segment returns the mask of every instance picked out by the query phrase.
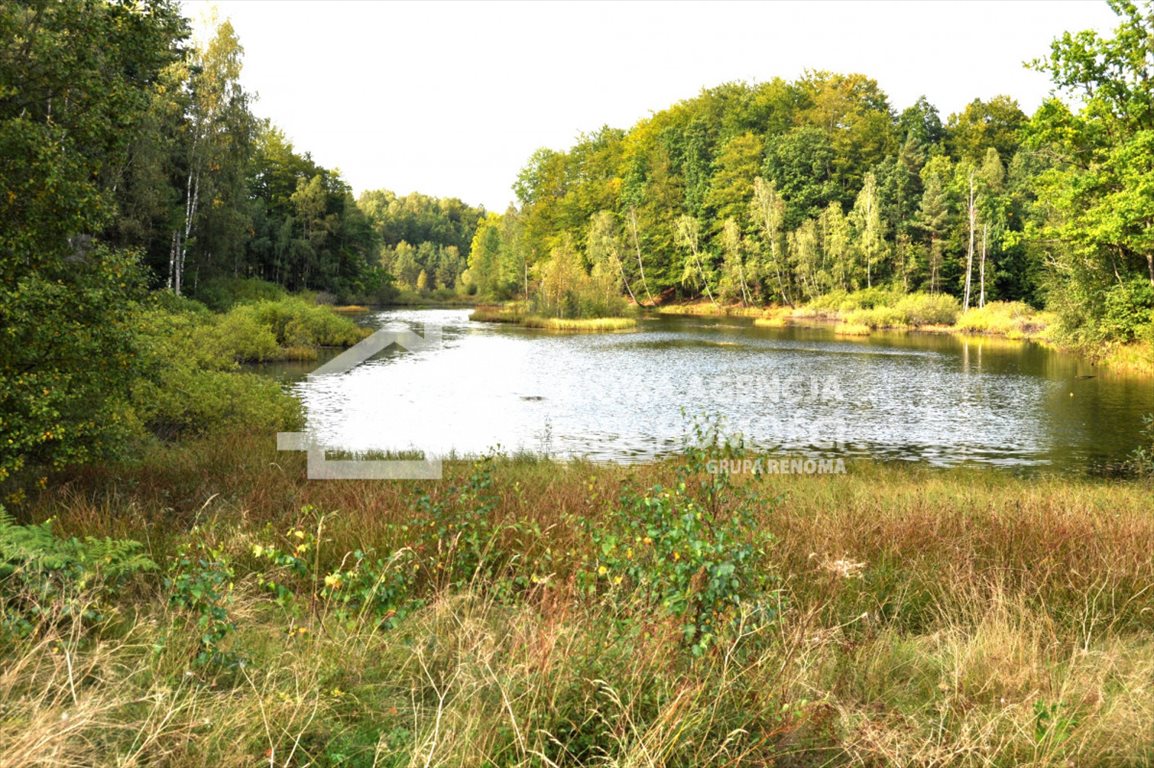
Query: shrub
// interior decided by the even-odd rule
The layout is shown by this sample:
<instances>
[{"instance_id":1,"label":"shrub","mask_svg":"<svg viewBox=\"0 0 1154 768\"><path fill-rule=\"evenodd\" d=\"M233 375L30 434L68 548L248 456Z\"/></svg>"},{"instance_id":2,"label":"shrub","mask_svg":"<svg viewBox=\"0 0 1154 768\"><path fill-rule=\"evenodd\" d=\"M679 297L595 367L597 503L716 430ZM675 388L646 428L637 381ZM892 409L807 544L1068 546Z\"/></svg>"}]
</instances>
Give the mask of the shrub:
<instances>
[{"instance_id":1,"label":"shrub","mask_svg":"<svg viewBox=\"0 0 1154 768\"><path fill-rule=\"evenodd\" d=\"M1102 322L1102 330L1110 340L1126 342L1150 335L1154 326L1154 285L1144 278L1135 278L1128 282L1113 286L1105 295L1105 310Z\"/></svg>"},{"instance_id":2,"label":"shrub","mask_svg":"<svg viewBox=\"0 0 1154 768\"><path fill-rule=\"evenodd\" d=\"M244 306L233 310L219 319L215 324L210 324L204 327L206 340L215 347L222 358L238 362L260 362L282 358L282 350L275 335L271 329L261 323L254 313L249 311Z\"/></svg>"},{"instance_id":3,"label":"shrub","mask_svg":"<svg viewBox=\"0 0 1154 768\"><path fill-rule=\"evenodd\" d=\"M232 602L235 572L228 555L207 543L194 527L192 540L183 544L170 564L165 583L169 597L169 604L195 621L198 638L194 662L201 665L216 664L230 666L239 661L239 656L223 647L224 641L237 629L229 611Z\"/></svg>"},{"instance_id":4,"label":"shrub","mask_svg":"<svg viewBox=\"0 0 1154 768\"><path fill-rule=\"evenodd\" d=\"M991 302L982 307L972 308L963 313L956 322L956 328L962 332L980 334L1001 335L1013 338L1035 335L1044 330L1047 324L1046 317L1023 302Z\"/></svg>"},{"instance_id":5,"label":"shrub","mask_svg":"<svg viewBox=\"0 0 1154 768\"><path fill-rule=\"evenodd\" d=\"M299 404L274 381L256 374L203 369L178 361L158 368L155 378L143 378L133 385L133 397L136 412L141 424L155 436L165 439L208 434L233 428L272 433L290 428L299 423Z\"/></svg>"},{"instance_id":6,"label":"shrub","mask_svg":"<svg viewBox=\"0 0 1154 768\"><path fill-rule=\"evenodd\" d=\"M287 297L286 291L279 285L255 278L232 278L220 277L201 282L195 293L196 298L209 308L218 312L224 312L239 304L261 301L275 301Z\"/></svg>"},{"instance_id":7,"label":"shrub","mask_svg":"<svg viewBox=\"0 0 1154 768\"><path fill-rule=\"evenodd\" d=\"M345 347L356 344L370 332L356 325L353 321L334 312L331 308L310 303L298 298L287 298L279 301L264 301L239 307L232 311L249 315L260 325L270 330L274 335L278 344L285 347L308 346L336 346Z\"/></svg>"},{"instance_id":8,"label":"shrub","mask_svg":"<svg viewBox=\"0 0 1154 768\"><path fill-rule=\"evenodd\" d=\"M737 504L734 510L726 510L723 501L729 492L728 474L704 472L711 452L717 449L720 441L713 434L704 446L702 427L697 427L698 445L688 447L677 484L669 489L658 484L642 495L627 494L602 525L588 526L597 559L586 568L585 580L611 596L623 595L681 623L683 639L694 655L702 654L739 620L762 622L774 617L771 596L772 573L768 561L768 548L773 539L758 526L755 516L765 513L767 501L753 494ZM742 456L742 448L726 445L722 450L726 459Z\"/></svg>"},{"instance_id":9,"label":"shrub","mask_svg":"<svg viewBox=\"0 0 1154 768\"><path fill-rule=\"evenodd\" d=\"M952 325L956 320L960 312L960 304L956 298L948 294L936 294L914 293L902 297L895 306L896 311L903 317L905 323L912 326L935 325Z\"/></svg>"},{"instance_id":10,"label":"shrub","mask_svg":"<svg viewBox=\"0 0 1154 768\"><path fill-rule=\"evenodd\" d=\"M857 309L872 309L876 307L891 306L897 303L902 296L901 292L878 287L873 287L854 292L844 296L838 308L843 312L848 312Z\"/></svg>"}]
</instances>

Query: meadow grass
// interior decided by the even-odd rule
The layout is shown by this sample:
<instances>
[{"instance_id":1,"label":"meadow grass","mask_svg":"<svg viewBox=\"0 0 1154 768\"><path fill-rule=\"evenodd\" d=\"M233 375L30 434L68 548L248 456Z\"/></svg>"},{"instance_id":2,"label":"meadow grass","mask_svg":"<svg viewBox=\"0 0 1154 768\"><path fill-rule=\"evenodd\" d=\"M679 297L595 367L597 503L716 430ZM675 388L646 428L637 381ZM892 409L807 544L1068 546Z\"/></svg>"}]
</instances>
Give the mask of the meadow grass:
<instances>
[{"instance_id":1,"label":"meadow grass","mask_svg":"<svg viewBox=\"0 0 1154 768\"><path fill-rule=\"evenodd\" d=\"M236 434L159 448L134 464L87 468L50 484L24 516L56 519L60 535L135 537L162 568L105 597L86 586L75 594L4 596L8 612L40 601L34 631L4 636L0 677L0 765L420 765L489 766L1142 765L1154 760L1154 610L1154 530L1149 485L1065 477L1023 478L1004 473L851 463L845 475L736 477L696 508L716 521L743 509L773 541L766 550L770 614L738 611L704 653L690 653L681 621L616 579L627 554L605 558L624 497L659 484L663 494L695 493L717 479L686 470L682 459L626 467L525 457L490 459L482 483L470 462L449 463L440 483L308 482L302 456L274 452L271 440ZM382 553L379 579L403 573L410 601L387 610L346 610L356 552ZM214 650L233 663L198 664L209 606L222 608L231 624ZM64 598L106 604L88 621L61 620ZM218 584L214 603L191 603L189 584L205 591ZM209 576L226 562L228 580L212 581ZM709 589L696 575L690 590Z\"/></svg>"}]
</instances>

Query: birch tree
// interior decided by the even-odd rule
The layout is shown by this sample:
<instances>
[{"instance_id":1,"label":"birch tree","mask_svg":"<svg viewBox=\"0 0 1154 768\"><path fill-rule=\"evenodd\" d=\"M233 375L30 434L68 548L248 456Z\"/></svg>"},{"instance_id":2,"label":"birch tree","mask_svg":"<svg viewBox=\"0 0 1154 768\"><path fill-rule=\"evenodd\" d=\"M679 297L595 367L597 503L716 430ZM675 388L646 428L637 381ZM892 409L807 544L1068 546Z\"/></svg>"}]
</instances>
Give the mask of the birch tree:
<instances>
[{"instance_id":1,"label":"birch tree","mask_svg":"<svg viewBox=\"0 0 1154 768\"><path fill-rule=\"evenodd\" d=\"M754 180L754 198L752 204L753 217L761 232L767 250L768 268L767 272L772 272L776 283L778 293L784 303L792 307L794 303L788 287L788 266L786 262L783 224L785 216L785 204L774 183L759 177Z\"/></svg>"}]
</instances>

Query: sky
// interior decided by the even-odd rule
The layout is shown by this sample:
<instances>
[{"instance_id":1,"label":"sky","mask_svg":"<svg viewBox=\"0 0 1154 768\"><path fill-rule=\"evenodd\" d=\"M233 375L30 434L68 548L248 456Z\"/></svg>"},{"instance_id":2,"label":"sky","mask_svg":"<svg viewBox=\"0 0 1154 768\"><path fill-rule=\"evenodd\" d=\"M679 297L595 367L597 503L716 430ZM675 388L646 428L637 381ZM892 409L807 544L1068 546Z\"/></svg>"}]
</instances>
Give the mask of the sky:
<instances>
[{"instance_id":1,"label":"sky","mask_svg":"<svg viewBox=\"0 0 1154 768\"><path fill-rule=\"evenodd\" d=\"M945 119L973 99L1008 93L1030 114L1050 92L1047 76L1026 69L1022 62L1048 54L1050 41L1065 31L1092 29L1108 33L1118 24L1105 2L1085 0L825 0L821 2L564 1L536 2L372 2L363 0L183 0L186 13L203 27L212 12L231 20L245 49L243 85L259 96L253 111L283 129L299 151L308 151L323 167L338 168L355 193L384 188L402 194L417 191L502 211L513 201L512 182L536 147L567 149L579 134L607 125L626 129L645 116L724 82L798 78L808 69L861 73L876 79L898 111L925 94Z\"/></svg>"}]
</instances>

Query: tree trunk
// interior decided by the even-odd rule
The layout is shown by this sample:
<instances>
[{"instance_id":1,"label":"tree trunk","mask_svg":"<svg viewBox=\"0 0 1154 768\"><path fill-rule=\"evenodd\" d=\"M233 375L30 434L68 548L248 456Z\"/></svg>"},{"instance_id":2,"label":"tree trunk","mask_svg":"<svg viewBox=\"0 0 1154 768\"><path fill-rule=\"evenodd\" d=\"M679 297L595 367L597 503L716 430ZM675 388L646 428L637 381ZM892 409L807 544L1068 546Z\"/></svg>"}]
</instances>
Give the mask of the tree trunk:
<instances>
[{"instance_id":1,"label":"tree trunk","mask_svg":"<svg viewBox=\"0 0 1154 768\"><path fill-rule=\"evenodd\" d=\"M970 309L973 259L974 261L976 219L974 173L971 171L969 179L969 198L968 203L969 237L963 307L964 311Z\"/></svg>"},{"instance_id":2,"label":"tree trunk","mask_svg":"<svg viewBox=\"0 0 1154 768\"><path fill-rule=\"evenodd\" d=\"M632 290L627 277L624 266L623 261L616 251L616 246L614 246L613 258L619 269L623 282L630 297L634 304L640 306Z\"/></svg>"},{"instance_id":3,"label":"tree trunk","mask_svg":"<svg viewBox=\"0 0 1154 768\"><path fill-rule=\"evenodd\" d=\"M641 249L639 245L638 230L636 220L635 208L630 207L630 213L631 227L639 269L641 280L650 305L654 304L653 298L648 286L644 271Z\"/></svg>"},{"instance_id":4,"label":"tree trunk","mask_svg":"<svg viewBox=\"0 0 1154 768\"><path fill-rule=\"evenodd\" d=\"M692 244L692 251L706 294L712 304L717 304L710 290L707 276L704 270L704 265L697 248L696 244Z\"/></svg>"},{"instance_id":5,"label":"tree trunk","mask_svg":"<svg viewBox=\"0 0 1154 768\"><path fill-rule=\"evenodd\" d=\"M778 248L776 244L771 243L771 257L774 263L775 274L778 284L780 294L784 302L792 308L794 305L787 293L782 275L782 271L780 261L777 254Z\"/></svg>"},{"instance_id":6,"label":"tree trunk","mask_svg":"<svg viewBox=\"0 0 1154 768\"><path fill-rule=\"evenodd\" d=\"M986 302L985 281L985 274L987 254L988 228L988 223L984 223L983 227L981 249L979 273L980 277L980 286L979 307L984 307Z\"/></svg>"}]
</instances>

